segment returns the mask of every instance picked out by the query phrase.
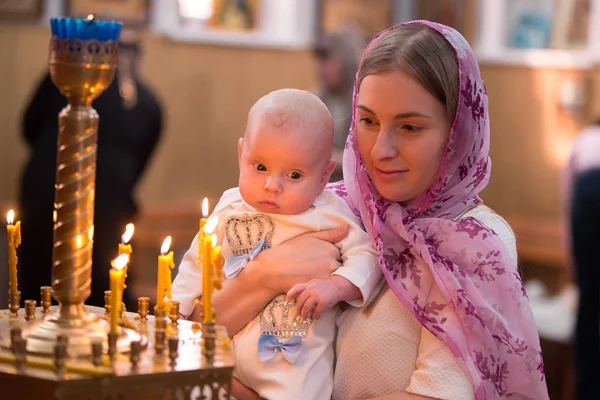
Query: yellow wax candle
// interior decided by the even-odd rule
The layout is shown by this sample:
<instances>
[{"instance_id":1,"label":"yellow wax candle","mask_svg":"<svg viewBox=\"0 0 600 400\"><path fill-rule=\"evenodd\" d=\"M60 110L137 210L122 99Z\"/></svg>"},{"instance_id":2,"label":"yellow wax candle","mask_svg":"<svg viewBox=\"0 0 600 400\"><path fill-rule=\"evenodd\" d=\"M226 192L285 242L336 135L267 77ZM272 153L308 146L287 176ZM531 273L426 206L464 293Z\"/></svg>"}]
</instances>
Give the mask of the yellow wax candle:
<instances>
[{"instance_id":1,"label":"yellow wax candle","mask_svg":"<svg viewBox=\"0 0 600 400\"><path fill-rule=\"evenodd\" d=\"M208 213L208 199L204 198L202 202L202 216L199 223L198 243L197 258L197 265L200 269L202 265L202 261L204 234L204 226L206 225Z\"/></svg>"},{"instance_id":2,"label":"yellow wax candle","mask_svg":"<svg viewBox=\"0 0 600 400\"><path fill-rule=\"evenodd\" d=\"M10 210L7 215L7 227L8 249L8 259L10 275L10 292L15 294L18 290L17 281L17 264L18 260L16 250L19 246L21 242L21 238L20 221L13 225L14 219L14 211Z\"/></svg>"},{"instance_id":3,"label":"yellow wax candle","mask_svg":"<svg viewBox=\"0 0 600 400\"><path fill-rule=\"evenodd\" d=\"M126 225L126 229L121 238L121 242L118 247L118 255L126 254L129 260L131 259L132 247L130 243L129 243L133 235L134 231L134 224L130 223ZM127 272L128 266L125 266L123 278L124 282L123 288L126 289L125 281L127 277Z\"/></svg>"},{"instance_id":4,"label":"yellow wax candle","mask_svg":"<svg viewBox=\"0 0 600 400\"><path fill-rule=\"evenodd\" d=\"M217 244L217 238L216 234L212 234L212 243L213 247L212 256L212 260L214 267L214 275L213 284L215 289L220 290L222 287L222 281L224 260L221 253L221 246Z\"/></svg>"},{"instance_id":5,"label":"yellow wax candle","mask_svg":"<svg viewBox=\"0 0 600 400\"><path fill-rule=\"evenodd\" d=\"M164 299L166 295L170 300L171 296L171 278L170 270L174 267L173 256L173 252L168 252L171 244L171 236L167 236L161 247L161 254L158 258L157 290L156 309L164 309L165 305Z\"/></svg>"},{"instance_id":6,"label":"yellow wax candle","mask_svg":"<svg viewBox=\"0 0 600 400\"><path fill-rule=\"evenodd\" d=\"M214 216L205 224L203 231L204 236L203 241L204 244L202 258L203 271L202 269L203 287L203 294L202 292L203 302L204 322L207 323L214 322L214 318L212 310L212 301L211 301L213 282L213 275L212 238L211 234L215 229L218 223L218 217Z\"/></svg>"},{"instance_id":7,"label":"yellow wax candle","mask_svg":"<svg viewBox=\"0 0 600 400\"><path fill-rule=\"evenodd\" d=\"M112 267L110 271L111 304L110 317L110 331L116 334L122 299L124 269L128 262L128 257L126 254L122 254L115 259L112 263Z\"/></svg>"}]
</instances>

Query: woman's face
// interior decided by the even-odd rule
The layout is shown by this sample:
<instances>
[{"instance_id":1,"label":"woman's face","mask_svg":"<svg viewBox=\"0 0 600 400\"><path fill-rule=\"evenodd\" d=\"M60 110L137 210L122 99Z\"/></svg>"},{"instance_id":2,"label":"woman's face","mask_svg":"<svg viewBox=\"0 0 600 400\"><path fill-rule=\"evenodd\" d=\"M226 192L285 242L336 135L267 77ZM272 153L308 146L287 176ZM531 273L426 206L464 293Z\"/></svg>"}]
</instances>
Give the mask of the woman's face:
<instances>
[{"instance_id":1,"label":"woman's face","mask_svg":"<svg viewBox=\"0 0 600 400\"><path fill-rule=\"evenodd\" d=\"M358 147L369 174L378 192L389 201L405 203L414 199L427 190L436 180L451 126L451 121L446 114L445 105L440 102L421 85L416 78L401 69L390 72L368 75L361 81L357 106L357 122L356 130Z\"/></svg>"}]
</instances>

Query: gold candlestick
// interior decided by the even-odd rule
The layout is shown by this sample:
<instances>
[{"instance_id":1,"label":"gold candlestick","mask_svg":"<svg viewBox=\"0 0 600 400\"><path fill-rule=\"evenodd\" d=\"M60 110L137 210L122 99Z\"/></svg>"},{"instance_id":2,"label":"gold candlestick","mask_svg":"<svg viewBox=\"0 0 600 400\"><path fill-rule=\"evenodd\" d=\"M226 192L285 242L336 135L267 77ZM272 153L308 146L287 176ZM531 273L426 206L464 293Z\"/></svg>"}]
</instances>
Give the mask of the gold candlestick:
<instances>
[{"instance_id":1,"label":"gold candlestick","mask_svg":"<svg viewBox=\"0 0 600 400\"><path fill-rule=\"evenodd\" d=\"M23 337L28 340L28 351L49 355L53 354L58 334L69 336L68 351L71 356L89 356L91 352L91 343L97 340L107 341L108 322L86 311L84 303L91 293L91 280L97 137L99 117L91 104L110 84L114 77L117 61L118 39L122 24L114 22L96 21L91 15L86 24L81 24L81 19L59 18L53 21L49 55L49 70L52 81L67 99L68 105L58 114L58 130L54 220L54 242L52 272L52 295L58 303L57 310L42 320L23 326ZM127 349L131 339L140 340L141 336L132 330L123 330L116 343L119 348Z\"/></svg>"}]
</instances>

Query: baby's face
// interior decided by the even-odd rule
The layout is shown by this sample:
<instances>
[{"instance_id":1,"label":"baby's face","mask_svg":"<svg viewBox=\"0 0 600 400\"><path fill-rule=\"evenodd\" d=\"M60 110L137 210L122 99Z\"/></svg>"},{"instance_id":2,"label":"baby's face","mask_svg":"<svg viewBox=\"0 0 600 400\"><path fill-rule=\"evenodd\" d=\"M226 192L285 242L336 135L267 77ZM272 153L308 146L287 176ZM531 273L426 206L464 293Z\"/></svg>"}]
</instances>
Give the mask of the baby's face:
<instances>
[{"instance_id":1,"label":"baby's face","mask_svg":"<svg viewBox=\"0 0 600 400\"><path fill-rule=\"evenodd\" d=\"M262 213L297 214L307 210L322 191L332 172L331 153L324 149L323 142L316 134L306 132L298 128L278 127L266 117L259 117L248 125L245 138L240 141L238 150L240 171L239 186L242 197L250 205Z\"/></svg>"}]
</instances>

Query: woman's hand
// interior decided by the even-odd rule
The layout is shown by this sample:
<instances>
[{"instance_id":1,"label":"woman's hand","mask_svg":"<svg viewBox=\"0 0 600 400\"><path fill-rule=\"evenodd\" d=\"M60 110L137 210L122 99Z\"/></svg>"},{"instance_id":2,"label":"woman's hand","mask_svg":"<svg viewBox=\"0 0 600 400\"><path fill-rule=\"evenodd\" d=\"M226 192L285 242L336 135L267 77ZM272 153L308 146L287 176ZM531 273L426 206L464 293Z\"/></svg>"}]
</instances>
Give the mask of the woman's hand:
<instances>
[{"instance_id":1,"label":"woman's hand","mask_svg":"<svg viewBox=\"0 0 600 400\"><path fill-rule=\"evenodd\" d=\"M261 282L271 290L274 295L288 292L294 285L314 279L327 278L341 266L341 257L339 248L334 244L345 238L348 233L348 226L344 225L333 229L303 234L278 245L259 254L252 267L262 276Z\"/></svg>"},{"instance_id":2,"label":"woman's hand","mask_svg":"<svg viewBox=\"0 0 600 400\"><path fill-rule=\"evenodd\" d=\"M333 244L345 238L348 233L348 226L344 226L323 231L304 234L260 253L256 259L248 263L235 279L224 281L222 289L214 292L213 297L213 303L216 313L217 323L226 327L228 333L231 338L253 319L268 303L272 298L281 293L285 293L296 284L306 282L312 279L329 277L340 265L340 250ZM197 306L190 319L200 321L200 310Z\"/></svg>"}]
</instances>

